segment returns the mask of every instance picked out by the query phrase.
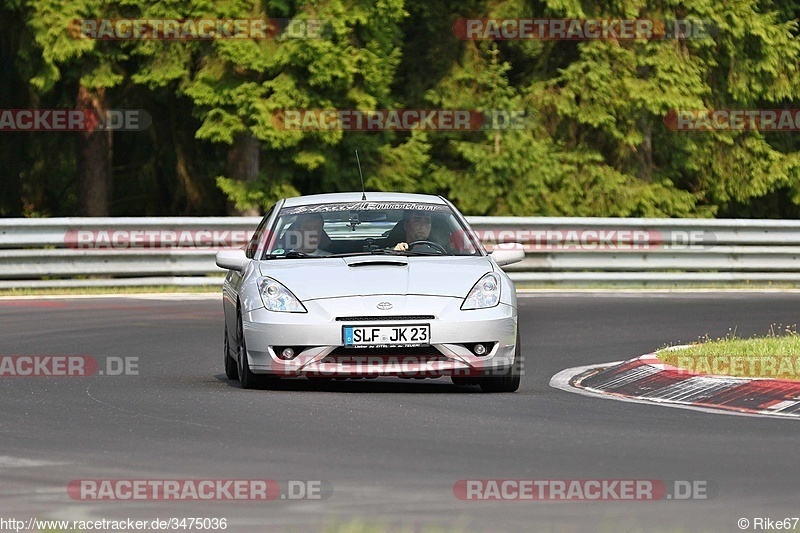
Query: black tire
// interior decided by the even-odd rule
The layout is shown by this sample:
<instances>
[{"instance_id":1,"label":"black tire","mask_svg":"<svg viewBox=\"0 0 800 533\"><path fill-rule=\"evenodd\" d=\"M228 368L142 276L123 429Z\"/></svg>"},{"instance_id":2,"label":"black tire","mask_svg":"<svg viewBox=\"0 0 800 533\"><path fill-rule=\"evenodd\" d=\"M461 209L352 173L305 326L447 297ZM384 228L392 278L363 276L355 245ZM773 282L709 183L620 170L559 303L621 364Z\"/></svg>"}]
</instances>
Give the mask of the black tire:
<instances>
[{"instance_id":1,"label":"black tire","mask_svg":"<svg viewBox=\"0 0 800 533\"><path fill-rule=\"evenodd\" d=\"M518 390L520 384L523 362L519 331L518 329L516 340L516 344L514 358L514 362L503 375L497 376L484 377L480 379L480 386L482 391L487 393L502 392L514 392Z\"/></svg>"},{"instance_id":2,"label":"black tire","mask_svg":"<svg viewBox=\"0 0 800 533\"><path fill-rule=\"evenodd\" d=\"M459 386L471 386L479 384L479 378L468 377L458 376L451 376L451 380L454 385Z\"/></svg>"},{"instance_id":3,"label":"black tire","mask_svg":"<svg viewBox=\"0 0 800 533\"><path fill-rule=\"evenodd\" d=\"M238 375L242 388L247 389L253 389L258 387L260 381L259 376L251 372L247 356L247 352L245 338L243 333L242 316L238 313L237 320L237 353Z\"/></svg>"},{"instance_id":4,"label":"black tire","mask_svg":"<svg viewBox=\"0 0 800 533\"><path fill-rule=\"evenodd\" d=\"M230 355L228 330L226 323L224 333L224 363L225 373L228 379L234 380L238 380L239 376L237 365L237 361Z\"/></svg>"}]
</instances>

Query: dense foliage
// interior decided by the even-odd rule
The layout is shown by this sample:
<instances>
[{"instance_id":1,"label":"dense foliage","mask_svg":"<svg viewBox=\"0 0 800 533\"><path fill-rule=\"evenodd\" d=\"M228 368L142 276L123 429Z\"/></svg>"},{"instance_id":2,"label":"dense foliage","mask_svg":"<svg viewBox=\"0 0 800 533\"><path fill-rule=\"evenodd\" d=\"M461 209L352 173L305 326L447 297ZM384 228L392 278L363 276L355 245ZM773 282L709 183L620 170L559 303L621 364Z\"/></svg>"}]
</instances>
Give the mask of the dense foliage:
<instances>
[{"instance_id":1,"label":"dense foliage","mask_svg":"<svg viewBox=\"0 0 800 533\"><path fill-rule=\"evenodd\" d=\"M710 109L791 109L800 101L800 42L796 20L800 7L786 0L619 0L593 3L574 0L442 0L160 0L5 0L0 6L0 109L41 108L145 109L154 117L152 127L140 132L4 132L0 144L0 216L103 216L254 214L280 196L360 189L354 150L359 149L368 189L435 193L449 196L468 215L694 217L800 217L800 140L796 132L723 131L709 132L672 131L664 121L670 111ZM695 19L713 22L713 36L704 39L474 40L458 39L452 27L458 18ZM525 111L525 128L463 132L429 131L289 131L276 127L275 117L284 109L449 109ZM325 21L320 38L184 40L95 40L76 37L69 29L74 19L157 18L266 18Z\"/></svg>"}]
</instances>

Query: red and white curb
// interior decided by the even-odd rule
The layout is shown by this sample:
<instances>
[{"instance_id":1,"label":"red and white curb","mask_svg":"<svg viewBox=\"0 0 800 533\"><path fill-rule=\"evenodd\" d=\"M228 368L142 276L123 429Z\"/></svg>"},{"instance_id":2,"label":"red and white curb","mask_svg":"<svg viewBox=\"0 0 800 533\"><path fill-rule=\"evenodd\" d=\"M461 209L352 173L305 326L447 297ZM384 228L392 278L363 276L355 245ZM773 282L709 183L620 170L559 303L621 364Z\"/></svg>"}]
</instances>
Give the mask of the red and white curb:
<instances>
[{"instance_id":1,"label":"red and white curb","mask_svg":"<svg viewBox=\"0 0 800 533\"><path fill-rule=\"evenodd\" d=\"M550 386L569 392L630 402L656 404L715 413L800 419L800 381L722 376L695 373L666 364L656 358L654 352L632 360L572 368L561 371L551 379Z\"/></svg>"}]
</instances>

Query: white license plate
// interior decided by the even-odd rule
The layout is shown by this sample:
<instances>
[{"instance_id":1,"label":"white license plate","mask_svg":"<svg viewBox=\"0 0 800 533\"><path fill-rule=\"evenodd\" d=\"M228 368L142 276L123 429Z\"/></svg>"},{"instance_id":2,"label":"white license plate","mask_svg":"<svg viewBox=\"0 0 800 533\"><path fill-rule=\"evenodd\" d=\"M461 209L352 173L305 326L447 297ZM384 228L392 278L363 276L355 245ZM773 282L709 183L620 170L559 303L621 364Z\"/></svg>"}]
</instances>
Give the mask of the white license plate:
<instances>
[{"instance_id":1,"label":"white license plate","mask_svg":"<svg viewBox=\"0 0 800 533\"><path fill-rule=\"evenodd\" d=\"M355 348L366 347L380 347L397 346L410 347L427 346L430 342L430 327L427 323L422 325L384 326L343 326L343 343L345 347Z\"/></svg>"}]
</instances>

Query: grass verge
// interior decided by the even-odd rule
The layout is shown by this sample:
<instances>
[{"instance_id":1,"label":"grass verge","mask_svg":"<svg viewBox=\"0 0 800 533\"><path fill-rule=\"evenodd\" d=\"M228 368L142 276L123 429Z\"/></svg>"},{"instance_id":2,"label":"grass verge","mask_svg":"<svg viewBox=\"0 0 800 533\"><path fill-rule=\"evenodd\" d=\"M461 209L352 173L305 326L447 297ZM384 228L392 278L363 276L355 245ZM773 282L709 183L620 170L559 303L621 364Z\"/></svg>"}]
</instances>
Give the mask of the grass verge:
<instances>
[{"instance_id":1,"label":"grass verge","mask_svg":"<svg viewBox=\"0 0 800 533\"><path fill-rule=\"evenodd\" d=\"M221 284L213 284L215 285L197 286L141 286L119 287L97 287L41 288L0 289L0 297L28 296L89 295L139 294L146 293L221 293Z\"/></svg>"},{"instance_id":2,"label":"grass verge","mask_svg":"<svg viewBox=\"0 0 800 533\"><path fill-rule=\"evenodd\" d=\"M765 290L795 290L800 289L800 285L794 284L774 284L770 283L750 284L725 283L721 284L631 284L596 283L565 284L556 283L516 282L514 286L518 289L528 289L552 291L605 291L646 292L650 290L665 291L688 291L700 289L707 290L746 290L750 289ZM93 287L73 287L53 288L47 287L4 289L0 289L0 297L29 296L90 295L137 294L146 293L205 293L221 291L221 281L216 281L207 285L197 286L175 285L153 286Z\"/></svg>"},{"instance_id":3,"label":"grass verge","mask_svg":"<svg viewBox=\"0 0 800 533\"><path fill-rule=\"evenodd\" d=\"M612 283L608 282L586 283L566 283L518 281L513 283L517 289L542 289L555 291L560 290L628 290L633 291L666 290L688 291L697 289L708 290L795 290L800 289L800 284L794 283L762 282L720 282L714 283L710 282L704 283L659 283L649 282L645 283L631 282L622 282Z\"/></svg>"},{"instance_id":4,"label":"grass verge","mask_svg":"<svg viewBox=\"0 0 800 533\"><path fill-rule=\"evenodd\" d=\"M773 325L767 335L762 337L737 338L734 330L723 338L711 339L707 336L699 342L680 349L663 349L656 352L657 358L668 364L696 373L748 377L800 380L800 336L795 325L785 327Z\"/></svg>"}]
</instances>

